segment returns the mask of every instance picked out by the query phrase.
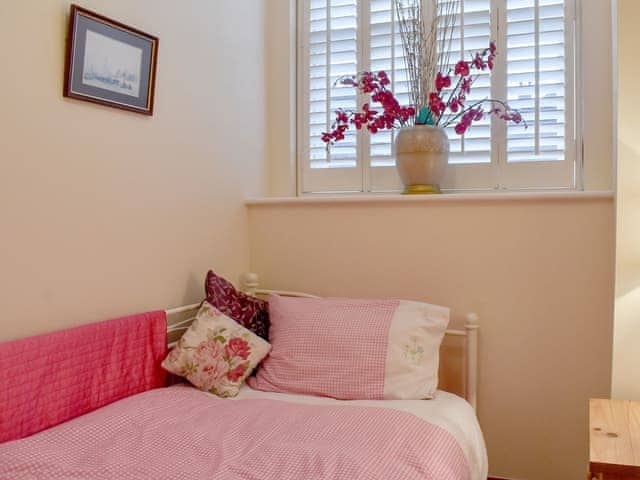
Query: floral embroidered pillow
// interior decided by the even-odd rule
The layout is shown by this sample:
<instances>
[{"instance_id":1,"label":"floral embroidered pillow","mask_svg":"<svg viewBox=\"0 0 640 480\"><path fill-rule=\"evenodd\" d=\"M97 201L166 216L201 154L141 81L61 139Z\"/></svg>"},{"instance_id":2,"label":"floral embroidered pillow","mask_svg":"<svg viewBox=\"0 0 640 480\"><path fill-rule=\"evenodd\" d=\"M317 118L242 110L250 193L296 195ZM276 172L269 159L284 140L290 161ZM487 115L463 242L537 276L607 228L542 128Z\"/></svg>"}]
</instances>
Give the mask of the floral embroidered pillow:
<instances>
[{"instance_id":1,"label":"floral embroidered pillow","mask_svg":"<svg viewBox=\"0 0 640 480\"><path fill-rule=\"evenodd\" d=\"M229 281L209 270L205 282L206 301L221 312L262 338L268 340L269 321L268 306L267 302L238 291Z\"/></svg>"},{"instance_id":2,"label":"floral embroidered pillow","mask_svg":"<svg viewBox=\"0 0 640 480\"><path fill-rule=\"evenodd\" d=\"M250 373L269 352L271 348L270 344L230 318L205 301L192 324L162 363L163 368L174 374L185 378L196 387L222 397L233 397L237 395L242 384Z\"/></svg>"}]
</instances>

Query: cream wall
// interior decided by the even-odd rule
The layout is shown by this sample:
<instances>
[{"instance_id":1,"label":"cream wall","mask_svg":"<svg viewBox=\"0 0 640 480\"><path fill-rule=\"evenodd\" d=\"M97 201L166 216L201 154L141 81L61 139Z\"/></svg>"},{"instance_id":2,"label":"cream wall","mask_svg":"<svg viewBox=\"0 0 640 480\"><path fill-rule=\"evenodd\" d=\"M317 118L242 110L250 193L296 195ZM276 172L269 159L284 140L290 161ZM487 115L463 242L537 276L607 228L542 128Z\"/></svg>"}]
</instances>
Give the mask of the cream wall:
<instances>
[{"instance_id":1,"label":"cream wall","mask_svg":"<svg viewBox=\"0 0 640 480\"><path fill-rule=\"evenodd\" d=\"M267 134L266 157L269 164L266 178L266 194L271 195L294 195L296 191L296 110L296 45L295 40L297 28L296 17L296 0L268 0L268 5L265 11L265 35L266 85L269 93L266 98Z\"/></svg>"},{"instance_id":2,"label":"cream wall","mask_svg":"<svg viewBox=\"0 0 640 480\"><path fill-rule=\"evenodd\" d=\"M345 203L250 205L251 269L261 275L261 284L268 288L290 289L334 296L396 297L424 300L451 307L457 322L467 312L476 311L481 319L480 349L479 416L487 440L491 474L525 480L564 480L584 478L587 466L588 436L587 404L589 398L610 396L615 210L612 198L598 199L518 201L514 200L458 201L451 200L398 203L374 202L358 204Z\"/></svg>"},{"instance_id":3,"label":"cream wall","mask_svg":"<svg viewBox=\"0 0 640 480\"><path fill-rule=\"evenodd\" d=\"M636 21L640 18L640 3L636 0L618 0L618 92L619 96L618 115L618 219L615 324L612 393L614 397L640 400L640 198L640 140L638 136L639 124L637 116L640 109L640 91L638 87L638 78L640 78L640 65L637 58L637 49L640 42L640 32Z\"/></svg>"},{"instance_id":4,"label":"cream wall","mask_svg":"<svg viewBox=\"0 0 640 480\"><path fill-rule=\"evenodd\" d=\"M62 98L64 49L69 0L1 0L0 9L0 341L148 309L161 308L201 300L204 275L209 266L232 278L248 268L247 220L243 197L262 192L264 144L264 2L257 0L192 0L186 3L167 0L78 0L79 4L158 36L160 41L155 111L153 118Z\"/></svg>"},{"instance_id":5,"label":"cream wall","mask_svg":"<svg viewBox=\"0 0 640 480\"><path fill-rule=\"evenodd\" d=\"M582 90L581 109L583 147L583 186L585 190L602 190L615 188L615 175L614 138L612 126L614 111L613 45L612 16L616 0L577 0L580 23L580 32L581 44L579 54L579 63L578 80Z\"/></svg>"}]
</instances>

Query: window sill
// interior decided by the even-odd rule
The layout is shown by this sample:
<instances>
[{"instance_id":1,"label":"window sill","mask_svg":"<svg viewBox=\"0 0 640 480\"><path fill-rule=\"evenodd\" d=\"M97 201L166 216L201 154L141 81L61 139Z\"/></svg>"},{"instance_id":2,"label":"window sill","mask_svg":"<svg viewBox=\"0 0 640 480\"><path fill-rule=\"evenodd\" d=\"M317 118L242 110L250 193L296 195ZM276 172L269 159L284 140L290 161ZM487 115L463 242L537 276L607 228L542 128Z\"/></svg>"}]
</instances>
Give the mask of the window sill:
<instances>
[{"instance_id":1,"label":"window sill","mask_svg":"<svg viewBox=\"0 0 640 480\"><path fill-rule=\"evenodd\" d=\"M297 197L273 197L251 198L245 201L246 206L277 205L335 204L404 203L478 202L493 201L501 202L520 201L547 201L613 199L616 192L608 191L561 191L539 192L501 192L471 193L447 193L439 195L404 195L395 193L389 194L316 194Z\"/></svg>"}]
</instances>

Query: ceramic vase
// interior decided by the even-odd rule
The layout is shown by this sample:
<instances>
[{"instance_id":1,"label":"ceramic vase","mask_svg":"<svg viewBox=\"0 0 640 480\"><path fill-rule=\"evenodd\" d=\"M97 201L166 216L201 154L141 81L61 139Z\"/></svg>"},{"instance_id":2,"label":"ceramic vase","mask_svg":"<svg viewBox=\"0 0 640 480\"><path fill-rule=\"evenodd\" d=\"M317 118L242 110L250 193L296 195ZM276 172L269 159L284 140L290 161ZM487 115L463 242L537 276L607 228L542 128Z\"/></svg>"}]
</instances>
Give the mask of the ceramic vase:
<instances>
[{"instance_id":1,"label":"ceramic vase","mask_svg":"<svg viewBox=\"0 0 640 480\"><path fill-rule=\"evenodd\" d=\"M404 194L433 194L440 193L440 187L448 165L449 149L449 141L446 132L443 128L427 125L414 125L416 126L401 128L398 132L395 142L395 151L396 167L404 187Z\"/></svg>"}]
</instances>

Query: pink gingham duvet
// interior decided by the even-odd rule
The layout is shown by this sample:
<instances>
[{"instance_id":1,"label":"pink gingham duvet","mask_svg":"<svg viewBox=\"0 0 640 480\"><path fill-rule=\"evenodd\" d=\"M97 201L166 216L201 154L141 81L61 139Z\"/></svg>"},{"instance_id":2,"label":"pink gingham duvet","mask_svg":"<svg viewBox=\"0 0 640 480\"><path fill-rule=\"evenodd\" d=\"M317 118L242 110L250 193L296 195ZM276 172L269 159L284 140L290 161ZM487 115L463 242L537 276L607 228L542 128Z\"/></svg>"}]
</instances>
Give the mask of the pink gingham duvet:
<instances>
[{"instance_id":1,"label":"pink gingham duvet","mask_svg":"<svg viewBox=\"0 0 640 480\"><path fill-rule=\"evenodd\" d=\"M268 399L227 400L214 398L187 386L176 386L153 390L125 399L30 437L0 445L0 480L41 479L198 480L202 479L243 480L331 479L340 480L394 480L469 480L470 474L466 457L454 438L448 432L409 413L385 408L354 406L333 406L300 404Z\"/></svg>"}]
</instances>

